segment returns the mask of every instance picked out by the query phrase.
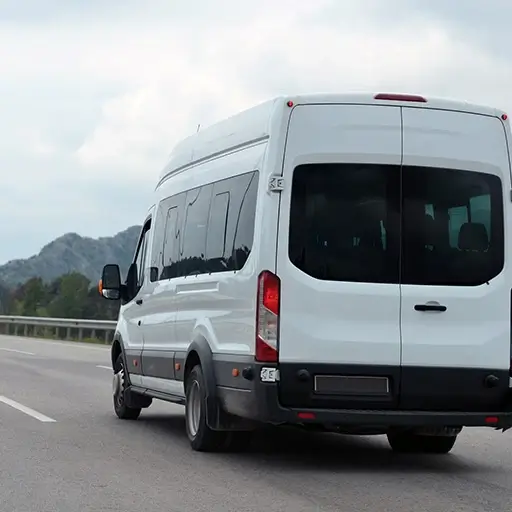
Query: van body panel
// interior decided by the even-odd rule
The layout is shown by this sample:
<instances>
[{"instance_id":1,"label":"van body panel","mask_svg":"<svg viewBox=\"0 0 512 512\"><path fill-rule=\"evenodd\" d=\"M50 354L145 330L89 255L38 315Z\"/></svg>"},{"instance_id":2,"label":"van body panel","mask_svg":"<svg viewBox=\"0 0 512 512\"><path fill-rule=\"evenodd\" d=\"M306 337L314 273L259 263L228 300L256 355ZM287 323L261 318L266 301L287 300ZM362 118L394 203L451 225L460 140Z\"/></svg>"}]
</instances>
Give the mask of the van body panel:
<instances>
[{"instance_id":1,"label":"van body panel","mask_svg":"<svg viewBox=\"0 0 512 512\"><path fill-rule=\"evenodd\" d=\"M293 188L292 183L295 167L309 162L320 163L350 162L400 165L401 155L401 131L400 108L374 106L309 105L295 107L291 117L285 153L284 174L287 185L281 195L277 258L277 272L282 279L279 345L279 363L320 363L364 365L385 365L400 366L400 343L399 320L400 297L399 284L343 282L316 279L299 270L290 260L289 251L290 206Z\"/></svg>"},{"instance_id":2,"label":"van body panel","mask_svg":"<svg viewBox=\"0 0 512 512\"><path fill-rule=\"evenodd\" d=\"M407 366L466 368L510 369L510 266L504 263L509 255L508 234L511 225L509 193L511 189L507 145L503 124L499 118L458 112L403 108L403 169L404 191L408 194L408 181L418 183L419 178L425 190L418 196L404 199L412 202L406 214L413 212L412 200L426 213L425 206L428 202L428 214L437 224L432 242L432 253L439 252L439 256L422 262L427 270L417 284L402 283L402 365ZM500 231L486 234L491 242L502 255L499 263L480 257L475 247L472 254L462 254L457 236L465 223L484 225L486 231ZM486 281L469 285L461 278L453 276L453 270L466 265L464 272L475 272L474 266L492 265ZM423 312L415 310L415 305L436 301L447 307L445 312ZM447 285L435 284L436 279L448 279ZM441 187L450 193L451 197L434 190ZM418 167L426 167L425 172L415 174ZM450 229L449 238L442 237ZM474 179L468 173L463 171L473 171ZM451 270L447 265L453 260ZM489 205L489 194L493 195Z\"/></svg>"}]
</instances>

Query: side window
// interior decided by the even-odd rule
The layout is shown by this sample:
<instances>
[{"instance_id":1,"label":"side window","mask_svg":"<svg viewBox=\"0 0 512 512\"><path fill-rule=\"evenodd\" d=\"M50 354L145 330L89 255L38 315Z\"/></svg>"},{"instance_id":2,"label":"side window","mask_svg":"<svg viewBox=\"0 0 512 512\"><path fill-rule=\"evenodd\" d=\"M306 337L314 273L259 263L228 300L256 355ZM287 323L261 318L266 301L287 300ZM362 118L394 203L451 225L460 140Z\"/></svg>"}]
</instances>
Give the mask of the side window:
<instances>
[{"instance_id":1,"label":"side window","mask_svg":"<svg viewBox=\"0 0 512 512\"><path fill-rule=\"evenodd\" d=\"M244 192L239 209L237 222L235 232L233 249L234 266L236 271L242 269L252 249L255 223L256 206L258 187L258 180L259 174L257 171L252 174L249 182Z\"/></svg>"},{"instance_id":2,"label":"side window","mask_svg":"<svg viewBox=\"0 0 512 512\"><path fill-rule=\"evenodd\" d=\"M228 268L229 252L226 245L227 225L228 213L230 201L230 193L227 191L216 193L217 183L214 187L214 194L211 205L207 236L206 249L207 270L212 273L225 271Z\"/></svg>"},{"instance_id":3,"label":"side window","mask_svg":"<svg viewBox=\"0 0 512 512\"><path fill-rule=\"evenodd\" d=\"M150 264L150 281L157 281L163 269L163 250L165 235L165 231L167 216L167 208L164 201L162 201L155 210L153 224L153 232L154 230Z\"/></svg>"},{"instance_id":4,"label":"side window","mask_svg":"<svg viewBox=\"0 0 512 512\"><path fill-rule=\"evenodd\" d=\"M147 264L148 242L151 225L151 221L144 226L141 236L138 247L137 253L134 261L136 265L136 285L138 288L143 285Z\"/></svg>"},{"instance_id":5,"label":"side window","mask_svg":"<svg viewBox=\"0 0 512 512\"><path fill-rule=\"evenodd\" d=\"M467 206L456 206L448 209L449 235L449 243L450 247L454 248L458 248L458 244L459 234L462 225L468 222L468 210Z\"/></svg>"},{"instance_id":6,"label":"side window","mask_svg":"<svg viewBox=\"0 0 512 512\"><path fill-rule=\"evenodd\" d=\"M161 261L158 266L161 267L160 280L174 278L180 276L180 254L181 228L184 206L185 194L183 193L166 200L163 204L165 215L163 246L161 253Z\"/></svg>"},{"instance_id":7,"label":"side window","mask_svg":"<svg viewBox=\"0 0 512 512\"><path fill-rule=\"evenodd\" d=\"M225 190L229 191L230 198L226 228L226 250L225 255L227 258L227 270L233 271L239 268L235 259L235 239L238 233L243 236L242 231L243 227L239 227L241 214L249 186L255 173L251 172L236 176L223 181L223 185ZM252 246L252 233L250 233L251 241ZM242 257L244 264L246 262ZM254 217L252 221L254 224Z\"/></svg>"},{"instance_id":8,"label":"side window","mask_svg":"<svg viewBox=\"0 0 512 512\"><path fill-rule=\"evenodd\" d=\"M475 196L470 198L469 205L469 209L471 220L471 222L480 223L484 225L489 236L491 235L491 194L485 194L483 195Z\"/></svg>"},{"instance_id":9,"label":"side window","mask_svg":"<svg viewBox=\"0 0 512 512\"><path fill-rule=\"evenodd\" d=\"M176 234L177 234L178 211L178 207L174 206L167 211L165 227L165 237L162 254L162 266L163 270L160 279L167 279L178 276L178 265L179 261L178 256L178 246Z\"/></svg>"},{"instance_id":10,"label":"side window","mask_svg":"<svg viewBox=\"0 0 512 512\"><path fill-rule=\"evenodd\" d=\"M306 274L317 279L335 281L381 283L399 283L400 219L400 166L364 164L308 164L299 166L294 170L291 195L289 235L289 257L292 264Z\"/></svg>"},{"instance_id":11,"label":"side window","mask_svg":"<svg viewBox=\"0 0 512 512\"><path fill-rule=\"evenodd\" d=\"M212 207L208 227L207 248L208 268L210 272L232 271L241 269L245 263L252 247L254 228L258 179L259 172L255 171L232 177L215 183L213 193Z\"/></svg>"},{"instance_id":12,"label":"side window","mask_svg":"<svg viewBox=\"0 0 512 512\"><path fill-rule=\"evenodd\" d=\"M140 287L141 281L142 283L143 263L142 265L143 260L144 244L146 239L146 235L144 233L143 237L142 242L139 248L135 262L136 263L137 271L137 283Z\"/></svg>"},{"instance_id":13,"label":"side window","mask_svg":"<svg viewBox=\"0 0 512 512\"><path fill-rule=\"evenodd\" d=\"M206 273L207 269L205 257L208 219L210 210L210 203L213 185L206 185L187 192L184 224L182 246L180 261L180 275L188 276L189 275Z\"/></svg>"},{"instance_id":14,"label":"side window","mask_svg":"<svg viewBox=\"0 0 512 512\"><path fill-rule=\"evenodd\" d=\"M252 249L259 173L255 171L196 188L161 201L155 214L155 229L150 267L150 276L152 281L204 273L240 270L243 267Z\"/></svg>"}]
</instances>

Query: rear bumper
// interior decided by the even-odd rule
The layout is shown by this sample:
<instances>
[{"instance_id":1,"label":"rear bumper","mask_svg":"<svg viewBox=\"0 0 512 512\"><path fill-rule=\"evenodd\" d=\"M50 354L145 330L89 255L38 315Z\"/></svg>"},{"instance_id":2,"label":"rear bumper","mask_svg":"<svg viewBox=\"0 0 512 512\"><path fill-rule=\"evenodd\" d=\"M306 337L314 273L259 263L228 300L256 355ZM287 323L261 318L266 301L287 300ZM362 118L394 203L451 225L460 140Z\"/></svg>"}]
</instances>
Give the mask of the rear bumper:
<instances>
[{"instance_id":1,"label":"rear bumper","mask_svg":"<svg viewBox=\"0 0 512 512\"><path fill-rule=\"evenodd\" d=\"M280 405L277 398L277 386L266 384L263 389L255 392L230 388L219 389L219 395L224 408L229 412L240 416L262 422L276 424L311 424L380 427L412 427L435 426L443 427L484 426L502 429L512 428L512 412L499 411L477 412L452 412L448 411L436 412L422 411L331 409L286 408Z\"/></svg>"},{"instance_id":2,"label":"rear bumper","mask_svg":"<svg viewBox=\"0 0 512 512\"><path fill-rule=\"evenodd\" d=\"M293 406L283 406L280 400L278 383L262 383L259 378L261 365L253 364L253 381L243 389L222 386L218 387L218 395L224 409L233 414L256 421L275 424L315 424L336 426L393 427L491 427L499 429L507 429L512 427L512 395L498 407L482 408L480 403L477 409L461 409L454 403L453 409L433 410L416 410L410 407L404 408L394 406L381 408L369 407L364 409L359 402L359 407L343 407L329 408L313 406L306 404L303 408L294 403Z\"/></svg>"}]
</instances>

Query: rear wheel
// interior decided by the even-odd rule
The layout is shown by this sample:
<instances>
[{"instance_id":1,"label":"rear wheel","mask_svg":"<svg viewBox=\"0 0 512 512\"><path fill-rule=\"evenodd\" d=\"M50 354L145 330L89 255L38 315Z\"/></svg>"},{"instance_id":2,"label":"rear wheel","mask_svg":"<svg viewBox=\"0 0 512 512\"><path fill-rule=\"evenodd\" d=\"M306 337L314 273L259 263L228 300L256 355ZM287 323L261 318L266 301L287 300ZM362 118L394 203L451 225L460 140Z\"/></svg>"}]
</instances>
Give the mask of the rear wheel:
<instances>
[{"instance_id":1,"label":"rear wheel","mask_svg":"<svg viewBox=\"0 0 512 512\"><path fill-rule=\"evenodd\" d=\"M435 436L421 435L408 432L394 432L387 434L388 441L393 451L401 453L415 453L438 454L446 454L450 452L456 442L457 436Z\"/></svg>"},{"instance_id":2,"label":"rear wheel","mask_svg":"<svg viewBox=\"0 0 512 512\"><path fill-rule=\"evenodd\" d=\"M141 412L141 408L133 408L126 405L125 400L126 378L122 354L120 354L117 359L114 366L113 389L113 395L114 409L116 414L120 419L135 420L138 418Z\"/></svg>"},{"instance_id":3,"label":"rear wheel","mask_svg":"<svg viewBox=\"0 0 512 512\"><path fill-rule=\"evenodd\" d=\"M217 451L223 448L227 441L227 432L213 430L207 425L206 416L206 385L202 369L200 365L196 365L191 371L186 380L186 402L185 407L186 429L190 444L193 450L198 451Z\"/></svg>"}]
</instances>

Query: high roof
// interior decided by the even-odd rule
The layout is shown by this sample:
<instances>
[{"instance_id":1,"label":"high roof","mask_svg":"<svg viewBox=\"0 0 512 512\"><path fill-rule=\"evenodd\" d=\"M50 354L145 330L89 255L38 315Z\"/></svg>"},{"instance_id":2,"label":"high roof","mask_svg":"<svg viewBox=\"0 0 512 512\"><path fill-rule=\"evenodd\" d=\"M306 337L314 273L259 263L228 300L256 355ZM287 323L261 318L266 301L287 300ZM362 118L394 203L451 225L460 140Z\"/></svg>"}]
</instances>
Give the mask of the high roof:
<instances>
[{"instance_id":1,"label":"high roof","mask_svg":"<svg viewBox=\"0 0 512 512\"><path fill-rule=\"evenodd\" d=\"M176 170L203 159L210 158L227 150L269 138L273 117L283 115L288 108L286 103L291 100L294 105L309 104L374 104L395 106L399 105L411 107L447 110L455 110L493 116L499 116L503 112L493 108L461 101L427 97L425 102L413 102L404 100L386 99L375 99L375 93L343 93L341 94L316 94L281 96L250 108L212 125L184 139L173 148L168 163L160 174L159 182L172 172Z\"/></svg>"},{"instance_id":2,"label":"high roof","mask_svg":"<svg viewBox=\"0 0 512 512\"><path fill-rule=\"evenodd\" d=\"M170 172L196 161L213 156L224 151L229 148L234 148L245 145L253 141L263 140L269 136L271 119L277 107L278 99L273 99L238 113L228 118L214 124L180 141L172 150L168 163L160 175L160 180Z\"/></svg>"}]
</instances>

